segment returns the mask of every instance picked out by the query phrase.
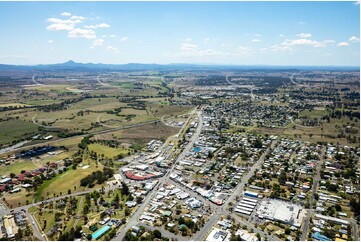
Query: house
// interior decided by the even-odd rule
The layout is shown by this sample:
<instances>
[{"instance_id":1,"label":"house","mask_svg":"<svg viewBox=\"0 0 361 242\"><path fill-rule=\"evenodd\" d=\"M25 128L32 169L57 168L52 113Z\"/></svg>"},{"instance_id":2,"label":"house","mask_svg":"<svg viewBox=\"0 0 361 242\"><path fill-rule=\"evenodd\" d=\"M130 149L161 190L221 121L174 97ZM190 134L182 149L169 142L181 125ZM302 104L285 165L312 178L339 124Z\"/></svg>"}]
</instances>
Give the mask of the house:
<instances>
[{"instance_id":1,"label":"house","mask_svg":"<svg viewBox=\"0 0 361 242\"><path fill-rule=\"evenodd\" d=\"M132 201L128 201L124 204L128 207L131 208L136 206L138 204L136 202Z\"/></svg>"}]
</instances>

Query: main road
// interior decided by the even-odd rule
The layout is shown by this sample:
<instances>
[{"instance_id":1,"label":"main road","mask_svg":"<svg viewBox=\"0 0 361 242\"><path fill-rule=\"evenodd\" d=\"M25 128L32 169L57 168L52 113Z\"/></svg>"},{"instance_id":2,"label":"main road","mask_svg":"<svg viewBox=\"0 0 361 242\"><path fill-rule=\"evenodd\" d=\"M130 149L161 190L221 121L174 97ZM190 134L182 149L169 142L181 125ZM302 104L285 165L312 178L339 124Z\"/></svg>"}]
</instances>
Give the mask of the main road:
<instances>
[{"instance_id":1,"label":"main road","mask_svg":"<svg viewBox=\"0 0 361 242\"><path fill-rule=\"evenodd\" d=\"M181 161L190 150L193 146L194 142L197 141L200 135L202 128L203 123L202 118L202 110L198 111L197 110L198 121L198 125L196 131L191 138L189 142L182 152L178 157L171 167L169 171L162 177L158 180L158 183L157 188L161 186L168 180L169 176L172 172L179 161ZM135 212L127 222L126 226L121 231L113 240L117 240L118 241L123 239L127 231L137 224L140 217L144 212L144 211L149 204L156 193L157 189L153 189L147 196L143 202L137 209Z\"/></svg>"},{"instance_id":2,"label":"main road","mask_svg":"<svg viewBox=\"0 0 361 242\"><path fill-rule=\"evenodd\" d=\"M239 88L243 87L241 88L247 88L247 87L235 84L228 80L230 79L228 79L230 75L231 74L227 74L226 77L226 82L235 87L241 87ZM253 90L252 86L249 87L250 91L251 99L253 100L255 99L255 95L253 94Z\"/></svg>"},{"instance_id":3,"label":"main road","mask_svg":"<svg viewBox=\"0 0 361 242\"><path fill-rule=\"evenodd\" d=\"M318 163L317 161L316 168L316 173L314 176L312 190L311 199L310 197L309 206L310 206L308 210L307 211L306 217L303 224L301 240L304 241L308 240L307 239L309 226L310 222L310 218L313 210L313 205L314 197L317 191L317 189L320 179L320 170L323 163L325 151L326 148L324 147L323 146L320 155L320 159Z\"/></svg>"}]
</instances>

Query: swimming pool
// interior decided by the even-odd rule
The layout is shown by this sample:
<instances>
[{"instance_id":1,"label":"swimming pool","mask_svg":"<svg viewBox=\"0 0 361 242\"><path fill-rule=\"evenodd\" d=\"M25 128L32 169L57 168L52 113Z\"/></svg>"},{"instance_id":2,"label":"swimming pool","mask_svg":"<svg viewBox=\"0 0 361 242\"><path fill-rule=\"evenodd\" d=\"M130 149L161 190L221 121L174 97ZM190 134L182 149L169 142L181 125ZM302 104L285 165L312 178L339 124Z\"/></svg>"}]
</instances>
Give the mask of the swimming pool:
<instances>
[{"instance_id":1,"label":"swimming pool","mask_svg":"<svg viewBox=\"0 0 361 242\"><path fill-rule=\"evenodd\" d=\"M196 147L192 150L197 153L201 151L201 148L200 147Z\"/></svg>"},{"instance_id":2,"label":"swimming pool","mask_svg":"<svg viewBox=\"0 0 361 242\"><path fill-rule=\"evenodd\" d=\"M106 226L103 227L92 234L92 239L98 239L100 237L109 230L110 230L111 227L106 225Z\"/></svg>"}]
</instances>

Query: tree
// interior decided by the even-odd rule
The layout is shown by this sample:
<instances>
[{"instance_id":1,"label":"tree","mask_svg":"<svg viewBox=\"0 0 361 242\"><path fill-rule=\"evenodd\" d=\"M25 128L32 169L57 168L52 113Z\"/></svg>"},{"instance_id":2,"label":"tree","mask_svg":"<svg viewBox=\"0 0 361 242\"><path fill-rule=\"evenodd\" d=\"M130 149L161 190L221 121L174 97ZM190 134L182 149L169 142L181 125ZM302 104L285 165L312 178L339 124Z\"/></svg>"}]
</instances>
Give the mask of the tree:
<instances>
[{"instance_id":1,"label":"tree","mask_svg":"<svg viewBox=\"0 0 361 242\"><path fill-rule=\"evenodd\" d=\"M162 235L162 233L158 230L157 229L153 231L153 234L155 238L161 239Z\"/></svg>"},{"instance_id":2,"label":"tree","mask_svg":"<svg viewBox=\"0 0 361 242\"><path fill-rule=\"evenodd\" d=\"M285 230L285 234L288 235L291 233L290 227L289 229L288 226Z\"/></svg>"},{"instance_id":3,"label":"tree","mask_svg":"<svg viewBox=\"0 0 361 242\"><path fill-rule=\"evenodd\" d=\"M141 197L137 197L136 200L137 203L140 204L142 203L143 198Z\"/></svg>"},{"instance_id":4,"label":"tree","mask_svg":"<svg viewBox=\"0 0 361 242\"><path fill-rule=\"evenodd\" d=\"M120 184L122 184L121 193L124 195L129 195L129 189L127 185L123 182Z\"/></svg>"},{"instance_id":5,"label":"tree","mask_svg":"<svg viewBox=\"0 0 361 242\"><path fill-rule=\"evenodd\" d=\"M336 204L335 207L336 211L340 212L341 210L342 212L342 209L340 205L338 204Z\"/></svg>"}]
</instances>

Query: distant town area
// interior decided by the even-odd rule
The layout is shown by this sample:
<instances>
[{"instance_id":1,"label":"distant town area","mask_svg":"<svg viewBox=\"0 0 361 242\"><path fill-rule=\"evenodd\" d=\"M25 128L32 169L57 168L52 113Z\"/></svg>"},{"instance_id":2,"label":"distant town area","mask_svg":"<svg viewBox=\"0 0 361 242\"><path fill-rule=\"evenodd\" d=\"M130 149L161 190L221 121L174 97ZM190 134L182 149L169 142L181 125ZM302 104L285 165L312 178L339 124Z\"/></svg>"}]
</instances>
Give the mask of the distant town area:
<instances>
[{"instance_id":1,"label":"distant town area","mask_svg":"<svg viewBox=\"0 0 361 242\"><path fill-rule=\"evenodd\" d=\"M77 67L75 62L68 62L66 68L20 69L0 69L0 240L31 240L94 241L98 240L197 241L360 241L360 70L284 68L253 69L230 67L226 68L174 67L145 69L103 70Z\"/></svg>"}]
</instances>

